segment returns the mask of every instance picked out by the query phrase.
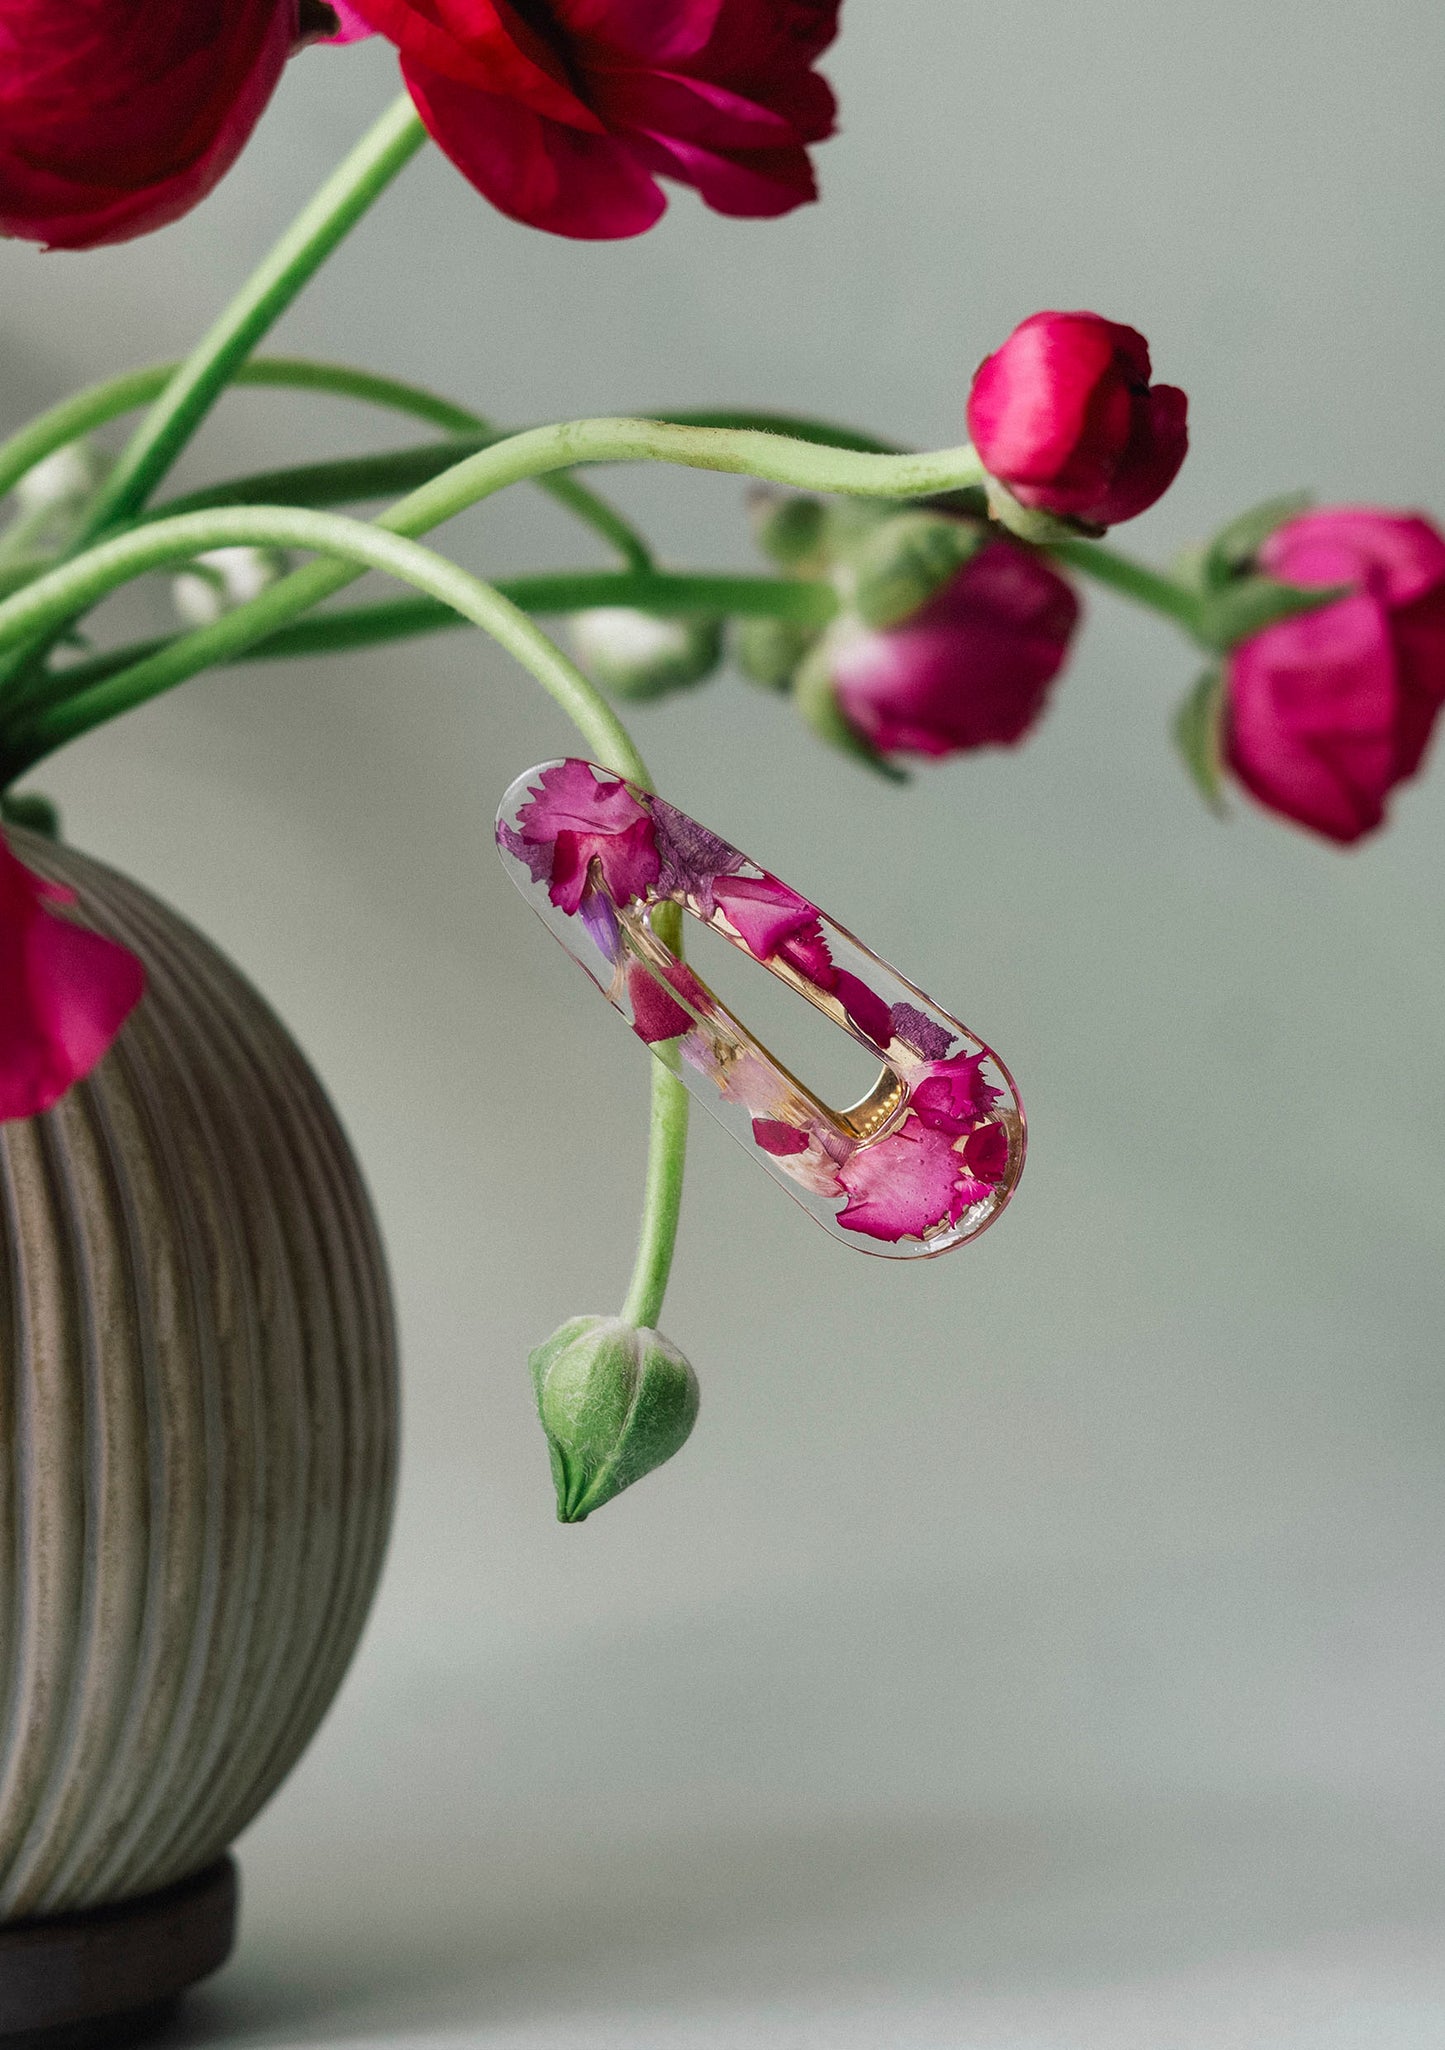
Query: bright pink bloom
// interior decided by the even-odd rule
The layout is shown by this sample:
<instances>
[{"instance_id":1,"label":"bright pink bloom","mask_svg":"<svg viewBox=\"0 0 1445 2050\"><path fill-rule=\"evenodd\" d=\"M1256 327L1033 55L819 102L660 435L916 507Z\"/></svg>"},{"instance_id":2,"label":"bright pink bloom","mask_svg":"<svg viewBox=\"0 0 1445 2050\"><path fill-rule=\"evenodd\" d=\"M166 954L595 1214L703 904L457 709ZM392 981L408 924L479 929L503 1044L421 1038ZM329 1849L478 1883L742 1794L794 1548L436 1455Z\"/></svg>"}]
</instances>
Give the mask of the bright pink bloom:
<instances>
[{"instance_id":1,"label":"bright pink bloom","mask_svg":"<svg viewBox=\"0 0 1445 2050\"><path fill-rule=\"evenodd\" d=\"M1306 513L1272 533L1259 554L1260 567L1281 581L1306 586L1348 586L1352 595L1262 630L1233 650L1227 668L1227 752L1233 771L1262 804L1337 842L1350 843L1381 825L1389 791L1418 772L1445 695L1445 537L1424 517L1365 507L1337 507Z\"/></svg>"},{"instance_id":2,"label":"bright pink bloom","mask_svg":"<svg viewBox=\"0 0 1445 2050\"><path fill-rule=\"evenodd\" d=\"M280 76L297 27L296 0L0 0L0 233L73 250L120 241L162 226L188 211L221 179L245 144Z\"/></svg>"},{"instance_id":3,"label":"bright pink bloom","mask_svg":"<svg viewBox=\"0 0 1445 2050\"><path fill-rule=\"evenodd\" d=\"M1080 613L1072 589L1039 554L1006 538L992 540L916 615L891 629L875 630L858 625L834 630L830 667L840 708L851 725L879 752L938 756L988 745L1012 745L1021 739L1042 712L1050 683L1062 665Z\"/></svg>"},{"instance_id":4,"label":"bright pink bloom","mask_svg":"<svg viewBox=\"0 0 1445 2050\"><path fill-rule=\"evenodd\" d=\"M920 1237L945 1222L954 1223L971 1204L990 1191L966 1178L962 1159L947 1134L932 1130L910 1113L896 1132L875 1144L860 1149L838 1170L838 1180L850 1199L837 1220L842 1227L892 1243L904 1237Z\"/></svg>"},{"instance_id":5,"label":"bright pink bloom","mask_svg":"<svg viewBox=\"0 0 1445 2050\"><path fill-rule=\"evenodd\" d=\"M644 895L659 876L660 862L651 818L621 781L598 781L586 763L572 758L543 771L539 789L518 812L519 839L528 846L552 849L549 893L552 903L569 914L579 911L594 858L601 866L603 882L614 903L620 906Z\"/></svg>"},{"instance_id":6,"label":"bright pink bloom","mask_svg":"<svg viewBox=\"0 0 1445 2050\"><path fill-rule=\"evenodd\" d=\"M710 208L738 216L777 216L817 196L807 147L832 133L835 106L831 90L812 67L836 34L840 0L354 0L354 11L398 45L405 79L428 130L465 176L501 211L529 225L586 240L634 235L651 227L667 206L659 176L694 186Z\"/></svg>"},{"instance_id":7,"label":"bright pink bloom","mask_svg":"<svg viewBox=\"0 0 1445 2050\"><path fill-rule=\"evenodd\" d=\"M985 468L1024 506L1101 527L1135 516L1154 503L1174 480L1187 452L1187 397L1179 388L1152 385L1149 345L1137 331L1090 312L1044 311L1028 317L976 372L968 404L968 429Z\"/></svg>"},{"instance_id":8,"label":"bright pink bloom","mask_svg":"<svg viewBox=\"0 0 1445 2050\"><path fill-rule=\"evenodd\" d=\"M23 1118L45 1111L99 1062L144 991L144 972L138 960L121 946L58 915L52 907L73 902L72 892L39 878L18 859L0 835L0 1120Z\"/></svg>"},{"instance_id":9,"label":"bright pink bloom","mask_svg":"<svg viewBox=\"0 0 1445 2050\"><path fill-rule=\"evenodd\" d=\"M912 1085L911 1098L915 1111L926 1125L957 1139L967 1133L992 1111L1000 1098L1000 1092L982 1079L981 1068L986 1055L957 1055L950 1060L931 1064Z\"/></svg>"}]
</instances>

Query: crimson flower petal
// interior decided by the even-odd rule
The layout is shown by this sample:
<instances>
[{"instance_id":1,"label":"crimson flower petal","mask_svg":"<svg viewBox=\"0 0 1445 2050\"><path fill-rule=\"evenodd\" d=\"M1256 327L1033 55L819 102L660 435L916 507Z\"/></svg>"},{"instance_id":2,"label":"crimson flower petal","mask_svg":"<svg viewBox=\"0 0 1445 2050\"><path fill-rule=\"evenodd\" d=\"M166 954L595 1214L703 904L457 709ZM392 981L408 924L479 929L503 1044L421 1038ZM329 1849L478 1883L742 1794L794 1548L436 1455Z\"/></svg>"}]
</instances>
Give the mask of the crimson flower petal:
<instances>
[{"instance_id":1,"label":"crimson flower petal","mask_svg":"<svg viewBox=\"0 0 1445 2050\"><path fill-rule=\"evenodd\" d=\"M849 1199L837 1222L846 1229L893 1243L905 1237L922 1237L936 1227L956 1221L975 1198L962 1185L962 1161L947 1135L930 1129L910 1114L896 1132L872 1145L861 1148L839 1169L838 1178Z\"/></svg>"},{"instance_id":2,"label":"crimson flower petal","mask_svg":"<svg viewBox=\"0 0 1445 2050\"><path fill-rule=\"evenodd\" d=\"M101 1060L144 991L144 970L126 948L59 915L53 906L66 898L26 868L0 837L0 1121L43 1113Z\"/></svg>"}]
</instances>

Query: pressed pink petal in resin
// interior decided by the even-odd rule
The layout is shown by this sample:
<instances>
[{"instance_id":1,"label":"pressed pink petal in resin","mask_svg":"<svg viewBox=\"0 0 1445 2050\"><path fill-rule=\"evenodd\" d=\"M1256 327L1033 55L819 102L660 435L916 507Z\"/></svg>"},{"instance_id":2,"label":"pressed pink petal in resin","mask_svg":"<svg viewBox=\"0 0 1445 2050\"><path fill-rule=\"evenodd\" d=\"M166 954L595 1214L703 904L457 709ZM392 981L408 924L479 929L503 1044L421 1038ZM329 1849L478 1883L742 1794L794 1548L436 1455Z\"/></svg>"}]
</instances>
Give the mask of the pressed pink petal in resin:
<instances>
[{"instance_id":1,"label":"pressed pink petal in resin","mask_svg":"<svg viewBox=\"0 0 1445 2050\"><path fill-rule=\"evenodd\" d=\"M1004 1126L996 1121L982 1125L971 1134L960 1152L965 1174L985 1184L995 1185L1002 1180L1007 1170L1010 1155L1009 1138Z\"/></svg>"},{"instance_id":2,"label":"pressed pink petal in resin","mask_svg":"<svg viewBox=\"0 0 1445 2050\"><path fill-rule=\"evenodd\" d=\"M849 971L835 970L829 983L825 985L837 998L851 1022L867 1039L881 1050L889 1045L892 1034L891 1010L889 1005L863 980Z\"/></svg>"},{"instance_id":3,"label":"pressed pink petal in resin","mask_svg":"<svg viewBox=\"0 0 1445 2050\"><path fill-rule=\"evenodd\" d=\"M599 861L607 891L618 906L642 897L659 877L660 861L650 814L621 781L598 781L587 763L571 758L543 771L539 788L517 814L521 840L533 846L553 845L553 858L549 894L556 907L571 914L579 909L593 859Z\"/></svg>"},{"instance_id":4,"label":"pressed pink petal in resin","mask_svg":"<svg viewBox=\"0 0 1445 2050\"><path fill-rule=\"evenodd\" d=\"M1001 1093L983 1080L981 1070L985 1055L960 1055L948 1061L934 1063L912 1084L911 1099L916 1113L929 1127L957 1138L966 1134L996 1107Z\"/></svg>"},{"instance_id":5,"label":"pressed pink petal in resin","mask_svg":"<svg viewBox=\"0 0 1445 2050\"><path fill-rule=\"evenodd\" d=\"M833 990L837 975L832 956L818 923L814 920L784 941L776 950L773 959L786 963L807 980L827 991Z\"/></svg>"},{"instance_id":6,"label":"pressed pink petal in resin","mask_svg":"<svg viewBox=\"0 0 1445 2050\"><path fill-rule=\"evenodd\" d=\"M922 1124L910 1114L896 1132L871 1146L861 1148L839 1170L838 1179L849 1200L837 1221L843 1228L889 1242L922 1236L939 1225L955 1222L977 1197L960 1187L964 1166L949 1137Z\"/></svg>"},{"instance_id":7,"label":"pressed pink petal in resin","mask_svg":"<svg viewBox=\"0 0 1445 2050\"><path fill-rule=\"evenodd\" d=\"M50 1108L72 1084L90 1072L110 1047L144 990L144 972L139 961L122 946L56 915L51 906L71 902L71 893L43 881L25 866L0 837L0 1121L30 1117Z\"/></svg>"},{"instance_id":8,"label":"pressed pink petal in resin","mask_svg":"<svg viewBox=\"0 0 1445 2050\"><path fill-rule=\"evenodd\" d=\"M816 925L820 915L817 908L776 878L766 873L757 878L735 877L720 878L713 884L715 902L757 959L767 961L779 952L785 941Z\"/></svg>"},{"instance_id":9,"label":"pressed pink petal in resin","mask_svg":"<svg viewBox=\"0 0 1445 2050\"><path fill-rule=\"evenodd\" d=\"M772 1119L755 1118L752 1123L753 1135L758 1146L775 1158L784 1158L806 1152L810 1143L808 1136L790 1124Z\"/></svg>"},{"instance_id":10,"label":"pressed pink petal in resin","mask_svg":"<svg viewBox=\"0 0 1445 2050\"><path fill-rule=\"evenodd\" d=\"M634 1030L646 1044L656 1044L680 1037L694 1029L696 1021L640 963L631 963L627 973L628 996L632 1007Z\"/></svg>"}]
</instances>

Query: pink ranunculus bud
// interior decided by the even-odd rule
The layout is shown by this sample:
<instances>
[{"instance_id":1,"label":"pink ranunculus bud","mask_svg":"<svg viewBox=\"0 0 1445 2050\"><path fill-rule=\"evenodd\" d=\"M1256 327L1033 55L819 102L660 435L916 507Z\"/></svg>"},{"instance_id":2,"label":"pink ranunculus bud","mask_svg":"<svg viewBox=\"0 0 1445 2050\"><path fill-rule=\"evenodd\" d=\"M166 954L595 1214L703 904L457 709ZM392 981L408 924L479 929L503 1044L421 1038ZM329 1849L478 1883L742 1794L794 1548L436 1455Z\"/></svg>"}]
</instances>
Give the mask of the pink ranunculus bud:
<instances>
[{"instance_id":1,"label":"pink ranunculus bud","mask_svg":"<svg viewBox=\"0 0 1445 2050\"><path fill-rule=\"evenodd\" d=\"M939 757L960 751L1019 742L1041 714L1051 681L1062 666L1079 616L1079 603L1068 583L1037 553L1006 537L991 540L914 617L886 629L870 629L851 619L833 628L825 651L840 709L851 726L877 753Z\"/></svg>"},{"instance_id":2,"label":"pink ranunculus bud","mask_svg":"<svg viewBox=\"0 0 1445 2050\"><path fill-rule=\"evenodd\" d=\"M220 180L245 144L281 75L297 26L296 0L33 0L0 0L0 233L70 250L122 241L166 224L188 211Z\"/></svg>"},{"instance_id":3,"label":"pink ranunculus bud","mask_svg":"<svg viewBox=\"0 0 1445 2050\"><path fill-rule=\"evenodd\" d=\"M72 901L70 892L41 878L23 864L0 835L0 1120L27 1118L45 1111L101 1060L144 991L144 972L139 961L121 945L74 922L57 910Z\"/></svg>"},{"instance_id":4,"label":"pink ranunculus bud","mask_svg":"<svg viewBox=\"0 0 1445 2050\"><path fill-rule=\"evenodd\" d=\"M1351 843L1382 824L1389 791L1418 772L1445 695L1445 537L1426 517L1367 507L1334 507L1308 512L1278 527L1261 548L1258 567L1282 582L1308 587L1348 586L1350 594L1307 614L1272 624L1235 647L1227 661L1224 741L1227 759L1236 775L1263 805L1337 842Z\"/></svg>"},{"instance_id":5,"label":"pink ranunculus bud","mask_svg":"<svg viewBox=\"0 0 1445 2050\"><path fill-rule=\"evenodd\" d=\"M972 442L986 470L1025 508L1099 528L1140 514L1163 494L1180 469L1188 449L1186 393L1176 387L1151 384L1150 348L1138 331L1089 312L1042 311L1027 318L975 373L967 410Z\"/></svg>"},{"instance_id":6,"label":"pink ranunculus bud","mask_svg":"<svg viewBox=\"0 0 1445 2050\"><path fill-rule=\"evenodd\" d=\"M404 77L429 132L460 170L499 210L522 223L578 239L610 239L638 234L653 226L667 205L659 177L693 186L712 209L733 216L776 217L817 196L808 149L834 129L835 99L813 64L836 36L840 0L529 0L525 6L475 0L355 0L353 11L399 46Z\"/></svg>"}]
</instances>

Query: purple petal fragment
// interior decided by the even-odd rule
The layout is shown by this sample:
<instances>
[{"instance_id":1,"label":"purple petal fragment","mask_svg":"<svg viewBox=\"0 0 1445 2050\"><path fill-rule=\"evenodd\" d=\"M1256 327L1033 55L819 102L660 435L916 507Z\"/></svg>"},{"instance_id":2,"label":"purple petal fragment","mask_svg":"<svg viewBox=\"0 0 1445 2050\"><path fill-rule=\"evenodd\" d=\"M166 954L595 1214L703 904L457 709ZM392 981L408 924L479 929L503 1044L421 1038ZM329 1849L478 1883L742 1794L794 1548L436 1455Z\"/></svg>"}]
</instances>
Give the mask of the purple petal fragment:
<instances>
[{"instance_id":1,"label":"purple petal fragment","mask_svg":"<svg viewBox=\"0 0 1445 2050\"><path fill-rule=\"evenodd\" d=\"M914 1006L902 1002L892 1007L891 1020L893 1036L911 1051L926 1061L941 1061L946 1059L956 1037Z\"/></svg>"}]
</instances>

